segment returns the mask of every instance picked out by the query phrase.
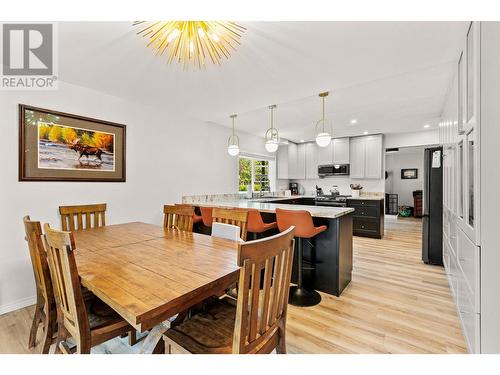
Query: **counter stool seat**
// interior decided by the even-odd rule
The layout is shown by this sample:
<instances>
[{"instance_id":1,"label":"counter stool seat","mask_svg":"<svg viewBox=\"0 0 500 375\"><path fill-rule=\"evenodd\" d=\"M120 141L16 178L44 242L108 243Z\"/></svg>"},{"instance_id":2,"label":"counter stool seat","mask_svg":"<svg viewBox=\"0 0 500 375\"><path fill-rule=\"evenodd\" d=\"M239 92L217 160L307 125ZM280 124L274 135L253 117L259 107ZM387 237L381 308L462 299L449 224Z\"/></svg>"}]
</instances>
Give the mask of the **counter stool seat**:
<instances>
[{"instance_id":1,"label":"counter stool seat","mask_svg":"<svg viewBox=\"0 0 500 375\"><path fill-rule=\"evenodd\" d=\"M212 216L212 211L213 211L212 207L200 207L202 221L205 226L211 228L212 226L213 219Z\"/></svg>"},{"instance_id":2,"label":"counter stool seat","mask_svg":"<svg viewBox=\"0 0 500 375\"><path fill-rule=\"evenodd\" d=\"M277 228L277 222L265 223L262 218L260 211L256 209L244 209L248 211L248 224L247 228L248 232L255 233L262 233L267 231L271 229Z\"/></svg>"},{"instance_id":3,"label":"counter stool seat","mask_svg":"<svg viewBox=\"0 0 500 375\"><path fill-rule=\"evenodd\" d=\"M302 268L303 256L302 239L309 239L314 237L327 229L325 225L315 227L313 221L311 214L307 211L303 210L287 210L276 208L277 225L281 233L282 232L295 225L295 238L297 238L297 263L298 271L297 286L290 287L289 300L290 304L298 306L313 306L317 304L321 301L321 295L316 291L303 286Z\"/></svg>"}]
</instances>

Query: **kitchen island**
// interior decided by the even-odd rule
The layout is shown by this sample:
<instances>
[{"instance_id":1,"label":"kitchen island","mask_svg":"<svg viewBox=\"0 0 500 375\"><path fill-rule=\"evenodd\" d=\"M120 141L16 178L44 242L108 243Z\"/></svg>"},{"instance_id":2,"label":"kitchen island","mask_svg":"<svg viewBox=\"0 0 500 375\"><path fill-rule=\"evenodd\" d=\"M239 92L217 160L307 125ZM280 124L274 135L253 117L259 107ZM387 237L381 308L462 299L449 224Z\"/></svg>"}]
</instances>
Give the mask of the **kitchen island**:
<instances>
[{"instance_id":1,"label":"kitchen island","mask_svg":"<svg viewBox=\"0 0 500 375\"><path fill-rule=\"evenodd\" d=\"M310 212L315 226L326 225L328 229L318 235L313 239L303 241L303 276L304 285L309 287L332 295L339 296L351 280L353 252L352 245L353 223L352 218L353 208L326 207L263 202L262 200L241 199L204 202L193 202L183 199L183 203L191 204L196 207L222 207L243 209L247 208L256 209L261 212L264 221L269 222L276 220L276 208L291 210L304 210ZM295 258L292 276L292 283L297 277L297 262ZM268 231L265 236L274 235L277 231ZM203 227L196 230L203 231Z\"/></svg>"}]
</instances>

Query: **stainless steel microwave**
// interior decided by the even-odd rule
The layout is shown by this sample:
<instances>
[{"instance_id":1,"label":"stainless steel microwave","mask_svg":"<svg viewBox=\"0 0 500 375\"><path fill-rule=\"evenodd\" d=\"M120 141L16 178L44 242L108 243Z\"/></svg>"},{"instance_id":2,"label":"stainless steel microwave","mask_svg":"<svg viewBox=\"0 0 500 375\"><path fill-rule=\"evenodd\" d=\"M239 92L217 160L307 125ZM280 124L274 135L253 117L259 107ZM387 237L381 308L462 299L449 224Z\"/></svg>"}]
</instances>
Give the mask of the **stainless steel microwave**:
<instances>
[{"instance_id":1,"label":"stainless steel microwave","mask_svg":"<svg viewBox=\"0 0 500 375\"><path fill-rule=\"evenodd\" d=\"M331 176L346 176L350 174L350 168L349 164L329 164L325 165L319 165L318 168L318 176L321 178Z\"/></svg>"}]
</instances>

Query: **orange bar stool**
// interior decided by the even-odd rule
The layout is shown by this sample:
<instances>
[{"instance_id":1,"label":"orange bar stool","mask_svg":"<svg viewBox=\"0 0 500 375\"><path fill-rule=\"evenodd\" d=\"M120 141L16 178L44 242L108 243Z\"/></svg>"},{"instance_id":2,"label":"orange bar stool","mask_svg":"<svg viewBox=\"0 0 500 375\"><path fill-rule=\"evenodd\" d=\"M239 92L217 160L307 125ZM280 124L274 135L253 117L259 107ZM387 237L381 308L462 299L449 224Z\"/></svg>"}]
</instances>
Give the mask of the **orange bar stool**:
<instances>
[{"instance_id":1,"label":"orange bar stool","mask_svg":"<svg viewBox=\"0 0 500 375\"><path fill-rule=\"evenodd\" d=\"M202 221L205 226L211 228L212 226L213 219L212 216L212 207L200 207Z\"/></svg>"},{"instance_id":2,"label":"orange bar stool","mask_svg":"<svg viewBox=\"0 0 500 375\"><path fill-rule=\"evenodd\" d=\"M321 296L317 291L309 289L303 286L303 268L302 264L303 260L303 256L302 239L309 239L314 237L328 228L324 225L315 228L311 215L308 211L300 210L287 210L276 208L277 224L280 232L286 231L290 226L295 226L295 238L297 238L297 262L298 271L297 286L290 287L289 299L289 303L296 306L313 306L317 304L321 301Z\"/></svg>"},{"instance_id":3,"label":"orange bar stool","mask_svg":"<svg viewBox=\"0 0 500 375\"><path fill-rule=\"evenodd\" d=\"M257 239L257 235L265 232L271 229L277 228L277 222L265 223L263 220L259 210L255 209L244 209L248 211L248 218L247 231L253 233L254 238L252 239Z\"/></svg>"}]
</instances>

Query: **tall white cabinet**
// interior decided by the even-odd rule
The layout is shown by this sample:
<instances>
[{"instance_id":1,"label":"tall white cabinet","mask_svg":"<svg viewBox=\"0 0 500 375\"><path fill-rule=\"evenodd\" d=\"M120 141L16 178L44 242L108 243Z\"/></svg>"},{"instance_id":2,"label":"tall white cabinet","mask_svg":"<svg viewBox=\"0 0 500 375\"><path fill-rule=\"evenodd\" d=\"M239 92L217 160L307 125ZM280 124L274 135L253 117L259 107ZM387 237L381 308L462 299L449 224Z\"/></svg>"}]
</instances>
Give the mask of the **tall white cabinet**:
<instances>
[{"instance_id":1,"label":"tall white cabinet","mask_svg":"<svg viewBox=\"0 0 500 375\"><path fill-rule=\"evenodd\" d=\"M369 179L378 179L382 178L383 154L383 139L382 135L374 135L370 136L356 137L350 139L350 178Z\"/></svg>"},{"instance_id":2,"label":"tall white cabinet","mask_svg":"<svg viewBox=\"0 0 500 375\"><path fill-rule=\"evenodd\" d=\"M464 37L463 50L457 60L456 74L440 124L440 142L443 146L444 161L443 230L443 259L465 338L469 351L473 353L500 353L500 299L497 294L500 284L500 231L498 227L498 186L500 179L498 148L500 113L498 102L500 95L500 52L498 48L500 41L500 25L494 22L488 23L472 22Z\"/></svg>"}]
</instances>

